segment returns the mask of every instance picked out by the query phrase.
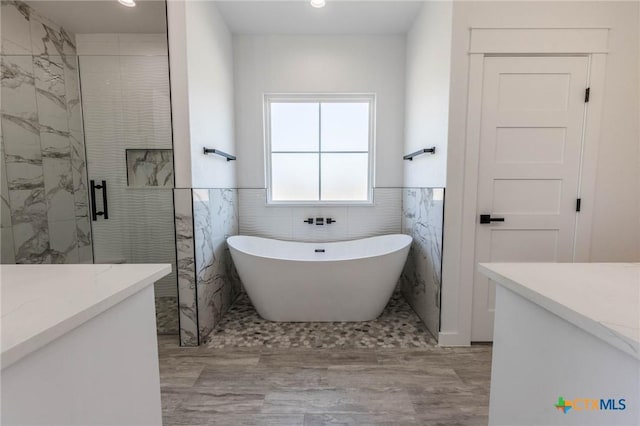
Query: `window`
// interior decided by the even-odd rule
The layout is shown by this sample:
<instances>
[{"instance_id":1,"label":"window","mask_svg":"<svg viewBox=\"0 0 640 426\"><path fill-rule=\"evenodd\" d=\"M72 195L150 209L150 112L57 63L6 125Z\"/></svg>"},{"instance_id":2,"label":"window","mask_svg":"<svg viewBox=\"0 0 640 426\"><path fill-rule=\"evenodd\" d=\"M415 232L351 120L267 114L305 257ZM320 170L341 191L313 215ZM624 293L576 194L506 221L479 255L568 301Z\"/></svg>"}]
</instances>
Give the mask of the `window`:
<instances>
[{"instance_id":1,"label":"window","mask_svg":"<svg viewBox=\"0 0 640 426\"><path fill-rule=\"evenodd\" d=\"M267 95L265 99L265 127L267 151L267 171L269 203L327 203L371 203L374 100L374 95L335 95L315 96Z\"/></svg>"}]
</instances>

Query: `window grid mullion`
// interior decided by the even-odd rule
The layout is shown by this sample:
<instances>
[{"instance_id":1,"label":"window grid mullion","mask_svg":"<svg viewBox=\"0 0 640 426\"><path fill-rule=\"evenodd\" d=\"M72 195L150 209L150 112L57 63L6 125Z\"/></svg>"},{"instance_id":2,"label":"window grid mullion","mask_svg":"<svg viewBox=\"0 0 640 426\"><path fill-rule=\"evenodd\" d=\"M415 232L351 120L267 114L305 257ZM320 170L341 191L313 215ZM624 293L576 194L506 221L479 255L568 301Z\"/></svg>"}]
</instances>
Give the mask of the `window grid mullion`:
<instances>
[{"instance_id":1,"label":"window grid mullion","mask_svg":"<svg viewBox=\"0 0 640 426\"><path fill-rule=\"evenodd\" d=\"M366 154L369 162L368 169L367 184L369 188L369 192L368 199L371 195L371 154L372 156L371 127L373 124L371 113L372 103L370 99L365 100L369 103L369 127L369 145L367 150L359 151L322 151L322 105L326 102L320 100L314 99L318 106L318 139L319 150L315 151L271 151L271 155L278 154L314 154L318 155L318 194L317 199L319 202L323 202L322 195L322 154ZM294 100L286 100L292 102L307 102L307 100L296 99ZM346 102L354 102L354 99L350 99L343 101ZM342 100L332 100L336 102L343 102ZM271 169L268 173L272 174ZM273 103L269 100L269 104ZM269 138L269 140L269 146L271 143ZM309 101L313 102L310 98Z\"/></svg>"},{"instance_id":2,"label":"window grid mullion","mask_svg":"<svg viewBox=\"0 0 640 426\"><path fill-rule=\"evenodd\" d=\"M319 149L318 158L319 164L318 173L319 177L318 184L319 184L318 191L318 200L322 202L322 112L321 101L318 104L318 111L319 119L318 123L319 129L318 128L319 142Z\"/></svg>"},{"instance_id":3,"label":"window grid mullion","mask_svg":"<svg viewBox=\"0 0 640 426\"><path fill-rule=\"evenodd\" d=\"M272 151L272 154L368 154L370 151Z\"/></svg>"}]
</instances>

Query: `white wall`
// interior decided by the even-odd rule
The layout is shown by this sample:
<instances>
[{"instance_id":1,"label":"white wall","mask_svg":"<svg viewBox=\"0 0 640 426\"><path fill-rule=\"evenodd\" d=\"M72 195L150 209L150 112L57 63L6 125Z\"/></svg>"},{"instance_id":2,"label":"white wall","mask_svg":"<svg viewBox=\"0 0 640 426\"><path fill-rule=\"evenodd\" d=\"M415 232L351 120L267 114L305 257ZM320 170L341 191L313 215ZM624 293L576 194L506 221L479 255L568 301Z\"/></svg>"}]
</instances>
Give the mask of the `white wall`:
<instances>
[{"instance_id":1,"label":"white wall","mask_svg":"<svg viewBox=\"0 0 640 426\"><path fill-rule=\"evenodd\" d=\"M216 155L203 156L202 147L215 148L235 155L234 126L234 110L233 55L231 34L213 2L209 1L168 1L168 20L171 73L174 141L176 168L176 187L214 188L236 188L236 164Z\"/></svg>"},{"instance_id":2,"label":"white wall","mask_svg":"<svg viewBox=\"0 0 640 426\"><path fill-rule=\"evenodd\" d=\"M506 28L581 28L608 27L610 31L605 87L603 111L598 164L590 261L640 261L640 192L637 186L640 181L638 119L639 110L638 87L639 72L638 51L638 3L632 2L454 2L448 156L444 241L441 341L462 344L469 343L471 314L471 284L460 282L460 248L466 127L469 29L473 27Z\"/></svg>"},{"instance_id":3,"label":"white wall","mask_svg":"<svg viewBox=\"0 0 640 426\"><path fill-rule=\"evenodd\" d=\"M266 36L240 35L234 37L235 85L236 97L236 130L238 159L238 183L240 188L265 188L263 121L263 93L377 93L376 171L375 187L401 187L403 183L404 84L405 74L405 39L403 35L380 36Z\"/></svg>"},{"instance_id":4,"label":"white wall","mask_svg":"<svg viewBox=\"0 0 640 426\"><path fill-rule=\"evenodd\" d=\"M451 62L451 46L453 2L425 2L420 12L407 36L406 63L405 153L410 153L420 149L435 146L437 155L423 155L404 163L404 187L444 187L446 183L447 147L449 112L449 93Z\"/></svg>"}]
</instances>

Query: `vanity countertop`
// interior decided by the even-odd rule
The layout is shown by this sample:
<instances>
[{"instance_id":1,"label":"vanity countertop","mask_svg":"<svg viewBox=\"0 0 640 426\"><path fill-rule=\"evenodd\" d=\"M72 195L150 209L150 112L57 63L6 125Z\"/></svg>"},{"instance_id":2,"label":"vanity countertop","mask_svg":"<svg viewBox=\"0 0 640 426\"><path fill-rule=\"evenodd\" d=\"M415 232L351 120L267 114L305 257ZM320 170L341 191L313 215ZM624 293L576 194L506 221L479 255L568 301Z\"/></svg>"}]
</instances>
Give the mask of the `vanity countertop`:
<instances>
[{"instance_id":1,"label":"vanity countertop","mask_svg":"<svg viewBox=\"0 0 640 426\"><path fill-rule=\"evenodd\" d=\"M98 264L94 265L0 265L1 323L1 365L3 369L93 318L170 273L171 264L127 264L117 265Z\"/></svg>"},{"instance_id":2,"label":"vanity countertop","mask_svg":"<svg viewBox=\"0 0 640 426\"><path fill-rule=\"evenodd\" d=\"M501 285L626 353L640 361L640 263L481 263L478 267L480 272Z\"/></svg>"}]
</instances>

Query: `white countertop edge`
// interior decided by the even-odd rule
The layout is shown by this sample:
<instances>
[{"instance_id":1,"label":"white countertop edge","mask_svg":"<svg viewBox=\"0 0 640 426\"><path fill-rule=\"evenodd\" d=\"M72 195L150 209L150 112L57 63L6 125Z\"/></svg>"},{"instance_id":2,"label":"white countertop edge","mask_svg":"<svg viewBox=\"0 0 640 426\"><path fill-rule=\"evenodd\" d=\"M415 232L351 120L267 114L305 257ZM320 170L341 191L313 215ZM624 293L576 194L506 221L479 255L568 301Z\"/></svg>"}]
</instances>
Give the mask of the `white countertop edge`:
<instances>
[{"instance_id":1,"label":"white countertop edge","mask_svg":"<svg viewBox=\"0 0 640 426\"><path fill-rule=\"evenodd\" d=\"M147 287L154 284L157 280L165 276L171 272L171 265L167 264L157 264L162 268L137 282L115 293L95 304L71 316L36 335L33 336L9 348L3 348L0 370L4 370L18 361L64 335L114 306Z\"/></svg>"},{"instance_id":2,"label":"white countertop edge","mask_svg":"<svg viewBox=\"0 0 640 426\"><path fill-rule=\"evenodd\" d=\"M640 342L629 338L619 333L614 329L615 325L610 326L606 324L595 320L577 312L558 302L490 269L480 263L477 270L499 284L549 311L590 334L600 339L635 358L640 361Z\"/></svg>"}]
</instances>

